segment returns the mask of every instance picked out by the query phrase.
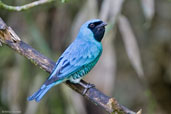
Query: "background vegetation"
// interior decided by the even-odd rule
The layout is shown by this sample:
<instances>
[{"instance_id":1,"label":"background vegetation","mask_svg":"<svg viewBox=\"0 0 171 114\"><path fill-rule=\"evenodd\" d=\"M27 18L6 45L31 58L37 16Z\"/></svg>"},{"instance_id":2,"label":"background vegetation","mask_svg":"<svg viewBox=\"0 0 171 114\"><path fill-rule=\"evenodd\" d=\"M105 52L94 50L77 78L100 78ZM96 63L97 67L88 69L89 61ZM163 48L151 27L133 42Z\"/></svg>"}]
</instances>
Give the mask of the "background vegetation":
<instances>
[{"instance_id":1,"label":"background vegetation","mask_svg":"<svg viewBox=\"0 0 171 114\"><path fill-rule=\"evenodd\" d=\"M7 22L7 24L13 28L20 38L48 57L56 61L59 56L74 39L75 38L81 24L90 19L95 18L100 18L108 23L107 31L103 40L103 45L104 49L102 57L94 69L84 79L96 85L96 87L109 96L114 96L122 104L135 111L142 109L144 114L171 114L171 58L171 1L169 0L128 0L68 0L64 3L58 1L39 6L20 12L14 12L3 9L0 5L0 17ZM0 49L0 114L4 111L15 111L12 113L33 114L102 114L106 112L89 102L69 88L64 84L57 86L50 90L40 103L28 102L26 98L39 88L41 84L45 81L49 74L38 68L23 57L17 54L7 47L3 45ZM34 0L2 0L2 2L12 5L23 5L31 2Z\"/></svg>"}]
</instances>

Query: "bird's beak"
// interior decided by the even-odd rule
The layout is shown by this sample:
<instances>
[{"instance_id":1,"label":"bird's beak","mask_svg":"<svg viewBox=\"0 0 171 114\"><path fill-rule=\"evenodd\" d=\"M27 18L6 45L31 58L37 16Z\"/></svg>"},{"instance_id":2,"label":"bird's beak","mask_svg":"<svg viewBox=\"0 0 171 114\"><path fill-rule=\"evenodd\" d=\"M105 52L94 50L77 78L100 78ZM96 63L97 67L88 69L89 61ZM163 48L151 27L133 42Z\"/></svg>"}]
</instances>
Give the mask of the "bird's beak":
<instances>
[{"instance_id":1,"label":"bird's beak","mask_svg":"<svg viewBox=\"0 0 171 114\"><path fill-rule=\"evenodd\" d=\"M108 24L104 22L99 25L97 26L100 27L104 27Z\"/></svg>"}]
</instances>

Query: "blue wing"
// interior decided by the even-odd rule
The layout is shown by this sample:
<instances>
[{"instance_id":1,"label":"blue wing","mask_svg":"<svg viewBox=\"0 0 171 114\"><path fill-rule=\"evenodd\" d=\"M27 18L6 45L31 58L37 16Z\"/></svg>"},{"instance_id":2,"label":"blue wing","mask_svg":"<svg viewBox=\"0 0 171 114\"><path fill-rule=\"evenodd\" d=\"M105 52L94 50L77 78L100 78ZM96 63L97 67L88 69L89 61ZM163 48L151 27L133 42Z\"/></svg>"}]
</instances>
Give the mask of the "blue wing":
<instances>
[{"instance_id":1,"label":"blue wing","mask_svg":"<svg viewBox=\"0 0 171 114\"><path fill-rule=\"evenodd\" d=\"M61 56L57 62L55 69L52 74L49 78L50 79L54 77L57 77L59 81L60 80L68 78L68 76L83 67L83 66L88 64L95 60L101 53L102 52L102 48L98 48L94 43L86 41L77 40L71 44Z\"/></svg>"},{"instance_id":2,"label":"blue wing","mask_svg":"<svg viewBox=\"0 0 171 114\"><path fill-rule=\"evenodd\" d=\"M79 40L75 40L65 51L61 56L56 63L56 64L53 71L49 77L45 82L40 89L27 99L30 100L28 101L35 99L38 103L41 99L50 88L57 84L61 83L69 78L70 75L74 73L81 69L83 66L88 64L92 62L98 57L101 55L102 50L101 43L99 48L94 43L86 41Z\"/></svg>"}]
</instances>

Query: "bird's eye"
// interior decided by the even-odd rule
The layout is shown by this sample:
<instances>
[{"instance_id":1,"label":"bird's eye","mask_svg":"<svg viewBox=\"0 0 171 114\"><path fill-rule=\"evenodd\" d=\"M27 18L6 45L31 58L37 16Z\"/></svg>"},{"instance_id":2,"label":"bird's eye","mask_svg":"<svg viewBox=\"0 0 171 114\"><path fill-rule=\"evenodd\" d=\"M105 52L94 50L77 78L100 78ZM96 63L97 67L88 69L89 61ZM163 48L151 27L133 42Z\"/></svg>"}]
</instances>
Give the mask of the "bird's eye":
<instances>
[{"instance_id":1,"label":"bird's eye","mask_svg":"<svg viewBox=\"0 0 171 114\"><path fill-rule=\"evenodd\" d=\"M95 26L93 23L89 25L91 27L89 28L94 28Z\"/></svg>"}]
</instances>

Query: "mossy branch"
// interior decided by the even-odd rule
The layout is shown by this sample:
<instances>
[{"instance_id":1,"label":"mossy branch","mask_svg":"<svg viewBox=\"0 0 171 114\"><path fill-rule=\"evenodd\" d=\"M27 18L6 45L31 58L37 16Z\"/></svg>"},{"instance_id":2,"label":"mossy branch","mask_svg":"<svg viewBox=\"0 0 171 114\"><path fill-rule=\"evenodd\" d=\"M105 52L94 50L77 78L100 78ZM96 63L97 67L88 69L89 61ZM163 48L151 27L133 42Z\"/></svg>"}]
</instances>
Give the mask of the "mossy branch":
<instances>
[{"instance_id":1,"label":"mossy branch","mask_svg":"<svg viewBox=\"0 0 171 114\"><path fill-rule=\"evenodd\" d=\"M19 11L17 12L27 10L34 7L44 4L49 3L55 1L53 0L37 0L39 1L35 1L31 3L20 6L12 6L5 4L1 1L0 2L0 8L1 8L12 11Z\"/></svg>"},{"instance_id":2,"label":"mossy branch","mask_svg":"<svg viewBox=\"0 0 171 114\"><path fill-rule=\"evenodd\" d=\"M36 65L43 69L44 70L49 73L51 73L55 64L56 63L41 54L30 46L22 41L11 28L6 25L0 17L0 41L1 43L6 45L11 48L15 51L28 59ZM116 99L105 95L105 94L99 91L98 89L94 88L89 88L85 95L82 95L86 98L91 101L98 106L102 107L105 110L109 113L118 114L136 114L136 113L132 111L125 107L119 104ZM84 88L84 87L78 84L74 84L69 82L66 82L67 85L74 90L80 94L83 92ZM86 84L88 83L82 80L81 79L82 83ZM137 113L137 114L141 114L141 110Z\"/></svg>"}]
</instances>

